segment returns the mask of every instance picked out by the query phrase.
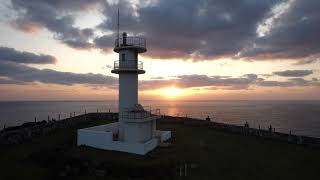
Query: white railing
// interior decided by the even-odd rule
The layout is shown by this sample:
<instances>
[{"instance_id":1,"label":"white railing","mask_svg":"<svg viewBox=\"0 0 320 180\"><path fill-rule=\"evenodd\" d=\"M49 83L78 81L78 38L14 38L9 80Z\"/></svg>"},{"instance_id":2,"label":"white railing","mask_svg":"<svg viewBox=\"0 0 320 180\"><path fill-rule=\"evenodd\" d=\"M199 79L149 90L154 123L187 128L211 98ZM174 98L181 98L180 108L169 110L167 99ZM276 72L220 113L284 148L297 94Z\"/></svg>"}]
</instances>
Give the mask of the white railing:
<instances>
[{"instance_id":1,"label":"white railing","mask_svg":"<svg viewBox=\"0 0 320 180\"><path fill-rule=\"evenodd\" d=\"M129 111L125 111L122 113L122 117L126 119L137 119L148 118L154 116L160 116L160 109L148 109L150 110L138 111L133 111L127 110Z\"/></svg>"},{"instance_id":2,"label":"white railing","mask_svg":"<svg viewBox=\"0 0 320 180\"><path fill-rule=\"evenodd\" d=\"M146 40L145 38L137 37L127 37L125 38L120 38L115 40L115 47L118 48L116 47L129 46L134 46L139 47L146 48Z\"/></svg>"},{"instance_id":3,"label":"white railing","mask_svg":"<svg viewBox=\"0 0 320 180\"><path fill-rule=\"evenodd\" d=\"M133 70L143 70L143 62L134 60L125 60L123 61L115 61L114 64L114 70L128 69Z\"/></svg>"}]
</instances>

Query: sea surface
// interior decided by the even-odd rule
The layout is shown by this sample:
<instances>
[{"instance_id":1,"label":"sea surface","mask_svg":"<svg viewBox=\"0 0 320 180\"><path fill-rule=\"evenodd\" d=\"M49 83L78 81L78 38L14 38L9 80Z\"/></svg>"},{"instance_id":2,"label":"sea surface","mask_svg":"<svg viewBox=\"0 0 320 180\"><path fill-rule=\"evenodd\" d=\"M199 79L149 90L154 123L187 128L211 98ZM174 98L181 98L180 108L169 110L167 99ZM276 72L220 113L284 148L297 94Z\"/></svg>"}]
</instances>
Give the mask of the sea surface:
<instances>
[{"instance_id":1,"label":"sea surface","mask_svg":"<svg viewBox=\"0 0 320 180\"><path fill-rule=\"evenodd\" d=\"M251 127L266 129L271 124L277 131L287 133L291 130L292 134L320 137L320 101L142 101L143 106L154 109L160 108L162 114L178 116L184 116L203 119L209 116L214 121L231 124L242 125L247 121ZM74 114L78 115L87 112L117 112L117 101L17 101L13 102L0 102L0 130L4 127L19 125L25 122L37 120L45 120L53 118L57 120L60 113L60 118L62 119Z\"/></svg>"}]
</instances>

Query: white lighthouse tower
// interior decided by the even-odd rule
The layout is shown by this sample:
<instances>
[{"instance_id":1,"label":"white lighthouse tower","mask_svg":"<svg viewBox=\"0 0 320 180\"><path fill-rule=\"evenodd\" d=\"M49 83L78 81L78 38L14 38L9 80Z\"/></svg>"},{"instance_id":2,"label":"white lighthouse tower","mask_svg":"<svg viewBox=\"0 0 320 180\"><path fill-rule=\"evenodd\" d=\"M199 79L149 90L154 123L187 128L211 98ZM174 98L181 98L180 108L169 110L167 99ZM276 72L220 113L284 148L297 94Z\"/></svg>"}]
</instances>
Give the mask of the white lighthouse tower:
<instances>
[{"instance_id":1,"label":"white lighthouse tower","mask_svg":"<svg viewBox=\"0 0 320 180\"><path fill-rule=\"evenodd\" d=\"M155 127L157 116L151 116L151 114L146 114L146 112L141 105L138 104L138 74L144 74L146 70L143 70L143 63L138 60L138 54L143 53L147 51L146 46L146 41L144 38L136 37L128 37L124 31L121 38L117 39L115 43L114 51L119 53L119 60L114 62L114 68L111 72L119 75L119 140L127 142L143 142L152 139L153 135L153 127Z\"/></svg>"},{"instance_id":2,"label":"white lighthouse tower","mask_svg":"<svg viewBox=\"0 0 320 180\"><path fill-rule=\"evenodd\" d=\"M138 75L145 73L142 62L138 61L138 54L146 52L146 39L139 37L130 37L124 32L120 39L119 34L115 42L114 52L119 53L119 60L115 61L113 70L111 72L119 75L119 122L82 129L78 130L78 145L85 145L107 150L113 150L126 152L144 155L156 147L160 142L168 140L171 136L171 131L162 131L156 130L156 121L160 116L160 110L144 109L138 102Z\"/></svg>"}]
</instances>

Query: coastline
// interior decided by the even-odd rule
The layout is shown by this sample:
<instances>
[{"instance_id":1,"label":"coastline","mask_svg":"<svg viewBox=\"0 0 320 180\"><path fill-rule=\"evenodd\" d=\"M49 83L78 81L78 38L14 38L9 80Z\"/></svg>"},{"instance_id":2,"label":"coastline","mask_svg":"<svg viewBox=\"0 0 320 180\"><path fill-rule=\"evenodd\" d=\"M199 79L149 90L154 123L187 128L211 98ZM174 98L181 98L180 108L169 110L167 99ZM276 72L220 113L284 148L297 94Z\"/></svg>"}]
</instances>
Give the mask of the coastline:
<instances>
[{"instance_id":1,"label":"coastline","mask_svg":"<svg viewBox=\"0 0 320 180\"><path fill-rule=\"evenodd\" d=\"M114 122L118 120L118 113L109 112L111 113L91 113L83 114L76 116L64 119L58 121L54 120L35 122L28 122L23 124L19 126L9 127L0 131L0 145L3 144L9 145L10 144L17 144L34 137L44 136L48 134L52 133L57 130L70 127L74 127L91 120L102 119L106 119L110 120ZM320 148L320 138L277 132L274 130L271 131L263 129L259 129L224 123L204 120L195 118L181 117L162 115L159 121L162 122L175 124L175 123L193 127L205 127L230 133L234 133L239 134L245 136L251 136L263 139L267 139L301 145Z\"/></svg>"}]
</instances>

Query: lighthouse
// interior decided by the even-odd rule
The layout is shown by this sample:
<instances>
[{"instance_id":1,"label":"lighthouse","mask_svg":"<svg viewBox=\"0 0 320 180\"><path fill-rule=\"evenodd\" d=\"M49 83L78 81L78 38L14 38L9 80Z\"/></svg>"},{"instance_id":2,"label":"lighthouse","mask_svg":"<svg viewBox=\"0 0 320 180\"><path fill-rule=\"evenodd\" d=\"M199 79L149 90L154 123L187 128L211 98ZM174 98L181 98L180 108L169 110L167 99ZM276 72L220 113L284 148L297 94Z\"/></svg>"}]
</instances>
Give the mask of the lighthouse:
<instances>
[{"instance_id":1,"label":"lighthouse","mask_svg":"<svg viewBox=\"0 0 320 180\"><path fill-rule=\"evenodd\" d=\"M124 32L121 37L117 36L114 46L114 52L119 53L119 58L114 62L114 66L111 72L119 75L119 105L118 122L98 126L90 127L78 130L77 143L79 145L85 145L101 149L119 151L137 154L144 155L151 151L164 141L166 141L171 138L171 131L156 130L156 122L160 117L160 109L145 108L138 102L138 75L146 73L145 72L142 61L138 61L138 55L147 51L146 46L146 39L134 36L129 36Z\"/></svg>"},{"instance_id":2,"label":"lighthouse","mask_svg":"<svg viewBox=\"0 0 320 180\"><path fill-rule=\"evenodd\" d=\"M152 138L152 128L155 122L155 118L146 118L142 121L137 121L133 122L133 118L137 119L139 117L141 120L140 113L144 113L144 110L142 106L138 104L138 74L144 74L146 70L143 70L143 63L140 61L138 61L138 54L143 53L147 51L146 46L146 39L139 37L128 37L126 32L123 32L122 37L115 40L115 44L114 51L119 54L119 60L114 62L114 68L111 72L119 75L119 139L123 141L130 142L142 142Z\"/></svg>"}]
</instances>

